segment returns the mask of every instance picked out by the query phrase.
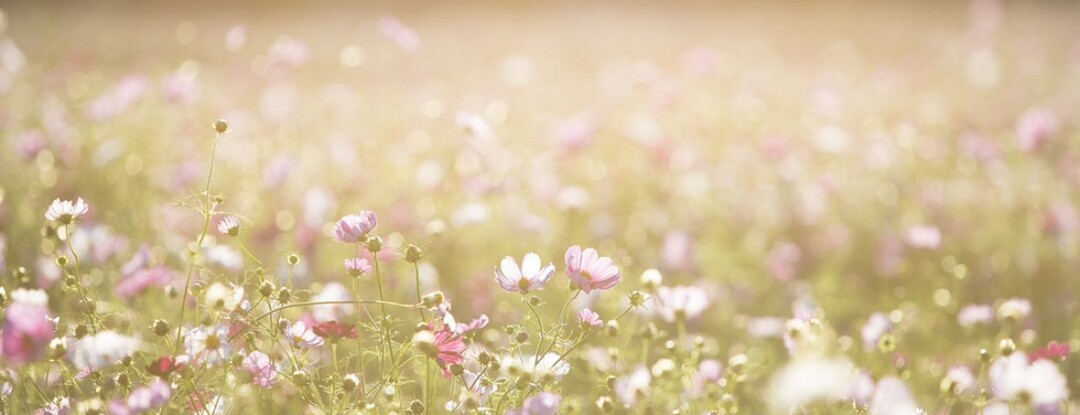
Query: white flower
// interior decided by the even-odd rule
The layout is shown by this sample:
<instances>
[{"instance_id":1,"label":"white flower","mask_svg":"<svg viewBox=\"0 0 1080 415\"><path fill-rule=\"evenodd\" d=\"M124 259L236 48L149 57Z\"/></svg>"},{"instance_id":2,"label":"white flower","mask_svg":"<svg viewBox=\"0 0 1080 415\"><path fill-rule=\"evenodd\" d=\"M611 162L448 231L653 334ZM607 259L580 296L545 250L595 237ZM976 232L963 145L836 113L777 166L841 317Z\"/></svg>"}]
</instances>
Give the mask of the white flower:
<instances>
[{"instance_id":1,"label":"white flower","mask_svg":"<svg viewBox=\"0 0 1080 415\"><path fill-rule=\"evenodd\" d=\"M649 369L639 365L634 371L616 380L614 388L616 395L620 402L627 406L632 406L636 404L638 398L644 396L648 393L652 379Z\"/></svg>"},{"instance_id":2,"label":"white flower","mask_svg":"<svg viewBox=\"0 0 1080 415\"><path fill-rule=\"evenodd\" d=\"M1007 357L1002 357L995 360L989 370L992 390L997 397L1004 400L1027 399L1037 405L1058 403L1069 396L1066 379L1055 364L1045 359L1041 359L1029 365L1028 358L1024 353L1015 352Z\"/></svg>"},{"instance_id":3,"label":"white flower","mask_svg":"<svg viewBox=\"0 0 1080 415\"><path fill-rule=\"evenodd\" d=\"M222 362L226 362L231 353L231 344L229 343L228 326L220 325L209 327L203 326L192 329L184 336L184 340L185 352L192 357L193 361L197 363L203 363L209 366Z\"/></svg>"},{"instance_id":4,"label":"white flower","mask_svg":"<svg viewBox=\"0 0 1080 415\"><path fill-rule=\"evenodd\" d=\"M311 348L318 347L324 344L324 339L316 334L302 321L296 321L287 327L285 334L294 347L303 348Z\"/></svg>"},{"instance_id":5,"label":"white flower","mask_svg":"<svg viewBox=\"0 0 1080 415\"><path fill-rule=\"evenodd\" d=\"M546 353L537 360L535 355L522 354L517 356L505 355L500 359L501 366L508 369L513 367L531 374L536 378L543 378L548 377L558 380L565 376L570 370L570 366L568 362L559 359L559 355L554 353Z\"/></svg>"},{"instance_id":6,"label":"white flower","mask_svg":"<svg viewBox=\"0 0 1080 415\"><path fill-rule=\"evenodd\" d=\"M40 306L48 306L48 296L45 291L36 289L29 289L19 288L12 291L10 297L13 302L29 305Z\"/></svg>"},{"instance_id":7,"label":"white flower","mask_svg":"<svg viewBox=\"0 0 1080 415\"><path fill-rule=\"evenodd\" d=\"M88 206L80 197L74 202L66 200L55 199L50 206L45 214L45 218L51 221L59 222L63 224L67 224L71 223L81 216L88 212Z\"/></svg>"},{"instance_id":8,"label":"white flower","mask_svg":"<svg viewBox=\"0 0 1080 415\"><path fill-rule=\"evenodd\" d=\"M917 406L906 385L899 378L893 377L886 377L878 381L876 388L870 402L870 414L875 415L913 415L923 413Z\"/></svg>"},{"instance_id":9,"label":"white flower","mask_svg":"<svg viewBox=\"0 0 1080 415\"><path fill-rule=\"evenodd\" d=\"M659 287L654 302L655 306L654 310L664 321L673 322L679 319L690 320L702 314L709 305L708 294L701 288L689 286L678 286L674 287Z\"/></svg>"},{"instance_id":10,"label":"white flower","mask_svg":"<svg viewBox=\"0 0 1080 415\"><path fill-rule=\"evenodd\" d=\"M841 396L848 391L852 383L854 366L847 360L835 359L803 358L791 361L777 372L770 381L767 395L771 414L791 413L792 409L808 404Z\"/></svg>"},{"instance_id":11,"label":"white flower","mask_svg":"<svg viewBox=\"0 0 1080 415\"><path fill-rule=\"evenodd\" d=\"M1025 318L1031 313L1031 304L1028 300L1019 298L1013 298L1008 300L1007 300L998 307L997 314L999 320L1005 320L1009 319L1018 320Z\"/></svg>"},{"instance_id":12,"label":"white flower","mask_svg":"<svg viewBox=\"0 0 1080 415\"><path fill-rule=\"evenodd\" d=\"M218 309L226 311L234 311L243 301L244 291L243 287L237 286L230 289L223 284L215 282L207 290L205 294L205 306L211 309Z\"/></svg>"},{"instance_id":13,"label":"white flower","mask_svg":"<svg viewBox=\"0 0 1080 415\"><path fill-rule=\"evenodd\" d=\"M74 342L74 346L69 348L67 355L68 360L79 370L97 370L106 367L135 352L141 344L140 340L122 335L112 331L104 331L96 334L86 336Z\"/></svg>"},{"instance_id":14,"label":"white flower","mask_svg":"<svg viewBox=\"0 0 1080 415\"><path fill-rule=\"evenodd\" d=\"M543 288L555 273L555 267L550 263L543 268L539 255L530 252L525 255L519 268L513 257L507 256L501 261L500 266L495 268L496 281L505 291L527 293L531 290L539 290Z\"/></svg>"}]
</instances>

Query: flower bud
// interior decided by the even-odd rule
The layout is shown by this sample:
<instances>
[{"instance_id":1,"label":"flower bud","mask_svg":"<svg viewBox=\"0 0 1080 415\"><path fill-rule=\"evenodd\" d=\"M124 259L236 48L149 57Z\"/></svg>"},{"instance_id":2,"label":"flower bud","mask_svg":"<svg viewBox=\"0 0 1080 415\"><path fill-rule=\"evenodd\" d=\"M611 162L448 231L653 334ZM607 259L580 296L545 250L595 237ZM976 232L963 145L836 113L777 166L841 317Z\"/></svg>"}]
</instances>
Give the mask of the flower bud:
<instances>
[{"instance_id":1,"label":"flower bud","mask_svg":"<svg viewBox=\"0 0 1080 415\"><path fill-rule=\"evenodd\" d=\"M610 337L614 337L618 335L619 331L619 326L617 320L609 320L607 323L605 328L607 333Z\"/></svg>"},{"instance_id":2,"label":"flower bud","mask_svg":"<svg viewBox=\"0 0 1080 415\"><path fill-rule=\"evenodd\" d=\"M521 331L517 333L515 337L515 341L519 343L523 343L527 342L529 338L529 334L525 331Z\"/></svg>"},{"instance_id":3,"label":"flower bud","mask_svg":"<svg viewBox=\"0 0 1080 415\"><path fill-rule=\"evenodd\" d=\"M366 238L365 243L365 247L369 252L376 253L380 251L383 246L383 242L381 238L377 236L373 235Z\"/></svg>"},{"instance_id":4,"label":"flower bud","mask_svg":"<svg viewBox=\"0 0 1080 415\"><path fill-rule=\"evenodd\" d=\"M614 412L615 406L611 398L607 396L603 396L596 401L596 404L599 410L603 413L609 413Z\"/></svg>"},{"instance_id":5,"label":"flower bud","mask_svg":"<svg viewBox=\"0 0 1080 415\"><path fill-rule=\"evenodd\" d=\"M413 400L409 406L409 410L416 414L420 414L424 413L425 407L423 403L419 400Z\"/></svg>"},{"instance_id":6,"label":"flower bud","mask_svg":"<svg viewBox=\"0 0 1080 415\"><path fill-rule=\"evenodd\" d=\"M286 304L290 302L292 293L290 289L286 287L282 287L278 293L278 302L282 304Z\"/></svg>"},{"instance_id":7,"label":"flower bud","mask_svg":"<svg viewBox=\"0 0 1080 415\"><path fill-rule=\"evenodd\" d=\"M1012 353L1016 351L1016 345L1014 341L1010 338L1006 338L1001 340L999 348L1001 355L1007 357L1011 355Z\"/></svg>"},{"instance_id":8,"label":"flower bud","mask_svg":"<svg viewBox=\"0 0 1080 415\"><path fill-rule=\"evenodd\" d=\"M436 357L438 353L438 349L435 343L435 337L429 330L422 330L424 331L419 331L414 334L412 340L414 346L419 350L432 358Z\"/></svg>"},{"instance_id":9,"label":"flower bud","mask_svg":"<svg viewBox=\"0 0 1080 415\"><path fill-rule=\"evenodd\" d=\"M658 270L654 268L650 268L643 272L640 278L642 284L644 288L651 291L654 290L662 284L663 280L662 274Z\"/></svg>"},{"instance_id":10,"label":"flower bud","mask_svg":"<svg viewBox=\"0 0 1080 415\"><path fill-rule=\"evenodd\" d=\"M264 297L270 297L273 293L275 289L273 282L269 281L264 281L259 288L259 293Z\"/></svg>"},{"instance_id":11,"label":"flower bud","mask_svg":"<svg viewBox=\"0 0 1080 415\"><path fill-rule=\"evenodd\" d=\"M224 119L220 119L215 121L212 126L215 131L219 134L223 134L227 132L229 128L228 124Z\"/></svg>"},{"instance_id":12,"label":"flower bud","mask_svg":"<svg viewBox=\"0 0 1080 415\"><path fill-rule=\"evenodd\" d=\"M422 297L422 303L424 307L431 308L435 308L440 305L444 302L445 298L444 294L440 291L435 291L427 294Z\"/></svg>"},{"instance_id":13,"label":"flower bud","mask_svg":"<svg viewBox=\"0 0 1080 415\"><path fill-rule=\"evenodd\" d=\"M286 260L289 265L294 265L298 264L300 259L298 255L294 253L287 256Z\"/></svg>"},{"instance_id":14,"label":"flower bud","mask_svg":"<svg viewBox=\"0 0 1080 415\"><path fill-rule=\"evenodd\" d=\"M151 329L154 334L158 336L163 336L167 335L170 330L169 322L161 319L155 319L151 325Z\"/></svg>"},{"instance_id":15,"label":"flower bud","mask_svg":"<svg viewBox=\"0 0 1080 415\"><path fill-rule=\"evenodd\" d=\"M55 262L57 266L61 267L65 267L68 263L68 258L65 256L61 255L56 258Z\"/></svg>"},{"instance_id":16,"label":"flower bud","mask_svg":"<svg viewBox=\"0 0 1080 415\"><path fill-rule=\"evenodd\" d=\"M423 252L421 248L413 244L409 244L406 248L405 253L405 258L407 262L411 263L415 263L420 261L423 256Z\"/></svg>"},{"instance_id":17,"label":"flower bud","mask_svg":"<svg viewBox=\"0 0 1080 415\"><path fill-rule=\"evenodd\" d=\"M537 296L534 295L529 298L529 303L531 306L536 307L540 305L541 303L541 299Z\"/></svg>"},{"instance_id":18,"label":"flower bud","mask_svg":"<svg viewBox=\"0 0 1080 415\"><path fill-rule=\"evenodd\" d=\"M359 385L360 381L359 377L355 374L350 373L344 376L342 380L342 388L346 393L351 392L356 389Z\"/></svg>"}]
</instances>

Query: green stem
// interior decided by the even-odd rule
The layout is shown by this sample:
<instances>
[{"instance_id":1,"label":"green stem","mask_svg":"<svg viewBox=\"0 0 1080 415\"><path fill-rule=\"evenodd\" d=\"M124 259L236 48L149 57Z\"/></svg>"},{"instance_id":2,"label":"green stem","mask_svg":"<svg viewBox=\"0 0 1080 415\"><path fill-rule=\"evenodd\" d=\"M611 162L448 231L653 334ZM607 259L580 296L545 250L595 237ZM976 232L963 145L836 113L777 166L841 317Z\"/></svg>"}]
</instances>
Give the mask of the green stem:
<instances>
[{"instance_id":1,"label":"green stem","mask_svg":"<svg viewBox=\"0 0 1080 415\"><path fill-rule=\"evenodd\" d=\"M191 281L195 265L195 256L202 245L208 232L213 211L213 205L210 191L211 187L214 167L216 159L216 152L220 140L221 134L217 133L214 140L209 167L205 190L206 202L206 208L204 212L204 221L203 228L192 252L188 269L186 275L181 304L180 317L177 326L176 342L174 346L177 352L180 346L183 342L182 331L190 286Z\"/></svg>"}]
</instances>

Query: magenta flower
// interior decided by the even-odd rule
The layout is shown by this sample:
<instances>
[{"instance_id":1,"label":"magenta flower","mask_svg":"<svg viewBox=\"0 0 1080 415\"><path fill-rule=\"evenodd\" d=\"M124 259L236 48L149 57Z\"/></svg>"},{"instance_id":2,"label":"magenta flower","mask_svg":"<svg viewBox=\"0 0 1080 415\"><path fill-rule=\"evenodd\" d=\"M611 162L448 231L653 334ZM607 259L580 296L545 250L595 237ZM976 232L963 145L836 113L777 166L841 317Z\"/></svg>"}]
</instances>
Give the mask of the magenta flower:
<instances>
[{"instance_id":1,"label":"magenta flower","mask_svg":"<svg viewBox=\"0 0 1080 415\"><path fill-rule=\"evenodd\" d=\"M590 309L584 308L577 313L580 320L583 328L593 328L601 326L603 323L598 314Z\"/></svg>"},{"instance_id":2,"label":"magenta flower","mask_svg":"<svg viewBox=\"0 0 1080 415\"><path fill-rule=\"evenodd\" d=\"M41 358L49 343L54 337L55 324L49 319L46 302L40 301L20 301L18 291L11 296L15 300L5 311L2 337L0 335L0 343L4 360L17 365L26 364ZM36 298L44 296L43 292L40 296L24 296Z\"/></svg>"},{"instance_id":3,"label":"magenta flower","mask_svg":"<svg viewBox=\"0 0 1080 415\"><path fill-rule=\"evenodd\" d=\"M583 249L576 245L569 248L565 254L566 272L572 282L585 293L589 293L593 290L605 290L613 287L620 281L620 275L617 268L609 257L599 257L596 250L592 248Z\"/></svg>"},{"instance_id":4,"label":"magenta flower","mask_svg":"<svg viewBox=\"0 0 1080 415\"><path fill-rule=\"evenodd\" d=\"M269 389L274 386L274 379L277 373L273 362L267 354L257 351L253 351L246 356L242 363L242 368L246 371L252 374L252 382L254 385Z\"/></svg>"},{"instance_id":5,"label":"magenta flower","mask_svg":"<svg viewBox=\"0 0 1080 415\"><path fill-rule=\"evenodd\" d=\"M88 212L88 206L81 197L74 201L56 199L53 201L45 214L46 219L64 224L69 224Z\"/></svg>"},{"instance_id":6,"label":"magenta flower","mask_svg":"<svg viewBox=\"0 0 1080 415\"><path fill-rule=\"evenodd\" d=\"M414 342L418 339L424 339L420 342L425 345L420 349L425 351L431 358L434 358L441 369L443 376L448 378L452 376L448 366L458 364L464 361L463 351L467 348L460 334L452 330L449 325L443 325L438 331L432 331L432 325L429 324L429 330L418 332L414 338Z\"/></svg>"},{"instance_id":7,"label":"magenta flower","mask_svg":"<svg viewBox=\"0 0 1080 415\"><path fill-rule=\"evenodd\" d=\"M359 243L372 231L376 228L377 224L376 214L371 211L364 210L357 214L353 214L345 216L338 221L334 230L335 238L342 242L351 243Z\"/></svg>"},{"instance_id":8,"label":"magenta flower","mask_svg":"<svg viewBox=\"0 0 1080 415\"><path fill-rule=\"evenodd\" d=\"M495 268L496 282L504 289L511 292L519 292L524 294L531 290L539 290L543 288L554 274L556 268L551 264L541 269L541 261L538 255L530 252L524 256L520 268L513 258L508 256L501 261L500 266Z\"/></svg>"},{"instance_id":9,"label":"magenta flower","mask_svg":"<svg viewBox=\"0 0 1080 415\"><path fill-rule=\"evenodd\" d=\"M362 258L346 258L344 261L344 266L347 274L354 277L357 277L370 271L371 267L366 259Z\"/></svg>"}]
</instances>

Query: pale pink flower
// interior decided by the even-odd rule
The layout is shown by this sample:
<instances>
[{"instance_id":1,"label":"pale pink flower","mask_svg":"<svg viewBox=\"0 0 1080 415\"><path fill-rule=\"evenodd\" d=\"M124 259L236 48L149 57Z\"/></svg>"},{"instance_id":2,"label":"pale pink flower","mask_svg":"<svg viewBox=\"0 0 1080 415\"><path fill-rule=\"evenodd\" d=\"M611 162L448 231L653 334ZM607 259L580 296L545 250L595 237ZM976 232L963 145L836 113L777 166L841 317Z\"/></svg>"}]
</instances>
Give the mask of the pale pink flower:
<instances>
[{"instance_id":1,"label":"pale pink flower","mask_svg":"<svg viewBox=\"0 0 1080 415\"><path fill-rule=\"evenodd\" d=\"M871 315L861 329L861 335L865 348L869 349L873 348L881 337L892 329L893 323L886 314L878 312Z\"/></svg>"},{"instance_id":2,"label":"pale pink flower","mask_svg":"<svg viewBox=\"0 0 1080 415\"><path fill-rule=\"evenodd\" d=\"M977 324L988 324L993 322L995 313L993 308L989 305L981 304L971 304L962 308L957 315L958 324L964 327L971 327Z\"/></svg>"},{"instance_id":3,"label":"pale pink flower","mask_svg":"<svg viewBox=\"0 0 1080 415\"><path fill-rule=\"evenodd\" d=\"M952 385L952 392L959 394L969 390L975 383L975 378L970 368L963 366L954 366L948 370L944 381Z\"/></svg>"},{"instance_id":4,"label":"pale pink flower","mask_svg":"<svg viewBox=\"0 0 1080 415\"><path fill-rule=\"evenodd\" d=\"M158 378L146 386L136 389L128 396L126 400L115 400L109 404L109 413L113 415L136 415L144 413L152 409L160 407L166 404L172 396L172 389L168 383Z\"/></svg>"},{"instance_id":5,"label":"pale pink flower","mask_svg":"<svg viewBox=\"0 0 1080 415\"><path fill-rule=\"evenodd\" d=\"M541 261L538 255L530 252L524 256L520 268L513 258L508 256L501 261L500 266L495 268L496 282L504 289L511 292L527 293L531 290L539 290L543 288L554 274L556 268L551 264L541 268Z\"/></svg>"},{"instance_id":6,"label":"pale pink flower","mask_svg":"<svg viewBox=\"0 0 1080 415\"><path fill-rule=\"evenodd\" d=\"M608 257L599 257L596 250L592 248L583 249L576 245L571 247L566 251L565 258L567 275L572 282L585 293L589 293L594 290L605 290L613 287L620 281L620 275L613 261Z\"/></svg>"},{"instance_id":7,"label":"pale pink flower","mask_svg":"<svg viewBox=\"0 0 1080 415\"><path fill-rule=\"evenodd\" d=\"M251 381L254 385L269 389L274 386L274 379L277 374L276 369L273 362L268 355L259 351L253 351L246 356L242 363L242 368L253 376Z\"/></svg>"},{"instance_id":8,"label":"pale pink flower","mask_svg":"<svg viewBox=\"0 0 1080 415\"><path fill-rule=\"evenodd\" d=\"M690 320L700 315L705 311L709 304L708 296L704 290L698 287L686 286L667 287L663 286L658 288L654 303L654 312L667 322L674 322L680 319Z\"/></svg>"},{"instance_id":9,"label":"pale pink flower","mask_svg":"<svg viewBox=\"0 0 1080 415\"><path fill-rule=\"evenodd\" d=\"M638 399L648 395L650 389L652 377L649 369L644 366L639 366L630 373L616 380L614 387L616 396L622 404L629 407L635 405Z\"/></svg>"},{"instance_id":10,"label":"pale pink flower","mask_svg":"<svg viewBox=\"0 0 1080 415\"><path fill-rule=\"evenodd\" d=\"M416 32L393 16L383 16L378 20L377 25L379 32L385 37L390 40L403 50L412 52L420 46L420 39Z\"/></svg>"},{"instance_id":11,"label":"pale pink flower","mask_svg":"<svg viewBox=\"0 0 1080 415\"><path fill-rule=\"evenodd\" d=\"M678 231L676 232L670 232L664 237L661 254L663 263L665 268L672 270L687 270L691 268L694 262L693 253L693 240L691 236L685 232Z\"/></svg>"},{"instance_id":12,"label":"pale pink flower","mask_svg":"<svg viewBox=\"0 0 1080 415\"><path fill-rule=\"evenodd\" d=\"M124 78L112 88L90 102L86 108L86 116L93 121L104 121L115 117L125 112L144 96L149 87L149 81L145 75L132 75Z\"/></svg>"},{"instance_id":13,"label":"pale pink flower","mask_svg":"<svg viewBox=\"0 0 1080 415\"><path fill-rule=\"evenodd\" d=\"M916 248L929 249L937 249L941 244L942 236L940 230L936 227L929 225L917 225L908 229L906 236L906 240L909 245Z\"/></svg>"},{"instance_id":14,"label":"pale pink flower","mask_svg":"<svg viewBox=\"0 0 1080 415\"><path fill-rule=\"evenodd\" d=\"M286 327L285 334L294 347L301 348L314 348L324 345L324 339L315 334L303 321L297 321Z\"/></svg>"},{"instance_id":15,"label":"pale pink flower","mask_svg":"<svg viewBox=\"0 0 1080 415\"><path fill-rule=\"evenodd\" d=\"M230 215L226 215L217 223L217 229L220 234L234 237L239 235L241 225L238 219L234 216Z\"/></svg>"},{"instance_id":16,"label":"pale pink flower","mask_svg":"<svg viewBox=\"0 0 1080 415\"><path fill-rule=\"evenodd\" d=\"M1048 139L1058 131L1059 123L1056 114L1044 108L1036 108L1026 111L1018 120L1016 126L1016 141L1018 148L1024 151L1033 151L1037 149Z\"/></svg>"},{"instance_id":17,"label":"pale pink flower","mask_svg":"<svg viewBox=\"0 0 1080 415\"><path fill-rule=\"evenodd\" d=\"M172 281L174 277L173 271L163 266L140 269L124 277L118 282L114 288L114 294L121 299L129 300L135 297L149 289L156 287L163 287Z\"/></svg>"},{"instance_id":18,"label":"pale pink flower","mask_svg":"<svg viewBox=\"0 0 1080 415\"><path fill-rule=\"evenodd\" d=\"M452 324L452 330L461 335L484 328L489 324L489 317L485 314L465 324ZM448 312L446 315L449 316Z\"/></svg>"},{"instance_id":19,"label":"pale pink flower","mask_svg":"<svg viewBox=\"0 0 1080 415\"><path fill-rule=\"evenodd\" d=\"M1011 298L1002 303L998 308L997 313L998 320L1020 320L1030 315L1032 308L1030 301L1020 298Z\"/></svg>"},{"instance_id":20,"label":"pale pink flower","mask_svg":"<svg viewBox=\"0 0 1080 415\"><path fill-rule=\"evenodd\" d=\"M232 353L232 345L229 341L229 329L227 325L220 324L215 326L201 326L190 330L183 336L185 351L192 358L193 362L210 366L227 362Z\"/></svg>"},{"instance_id":21,"label":"pale pink flower","mask_svg":"<svg viewBox=\"0 0 1080 415\"><path fill-rule=\"evenodd\" d=\"M558 413L562 398L558 395L547 392L542 392L527 399L526 398L519 409L512 409L507 411L505 415L550 415Z\"/></svg>"},{"instance_id":22,"label":"pale pink flower","mask_svg":"<svg viewBox=\"0 0 1080 415\"><path fill-rule=\"evenodd\" d=\"M357 214L353 214L345 216L338 221L335 228L335 236L339 241L349 243L358 243L364 240L367 235L376 228L377 224L376 214L371 211L364 210Z\"/></svg>"},{"instance_id":23,"label":"pale pink flower","mask_svg":"<svg viewBox=\"0 0 1080 415\"><path fill-rule=\"evenodd\" d=\"M65 224L69 224L88 212L88 206L81 197L74 201L55 199L50 206L45 214L45 219Z\"/></svg>"},{"instance_id":24,"label":"pale pink flower","mask_svg":"<svg viewBox=\"0 0 1080 415\"><path fill-rule=\"evenodd\" d=\"M700 362L698 369L693 378L693 389L696 395L705 392L706 385L717 383L723 378L723 367L720 361L713 359L707 359Z\"/></svg>"},{"instance_id":25,"label":"pale pink flower","mask_svg":"<svg viewBox=\"0 0 1080 415\"><path fill-rule=\"evenodd\" d=\"M344 261L344 266L347 274L356 277L368 272L371 268L367 259L361 258L346 258Z\"/></svg>"},{"instance_id":26,"label":"pale pink flower","mask_svg":"<svg viewBox=\"0 0 1080 415\"><path fill-rule=\"evenodd\" d=\"M13 302L7 308L4 313L3 331L0 335L0 347L2 351L3 359L16 365L20 365L32 362L41 358L49 343L54 338L55 323L48 317L47 296L44 302L36 299L45 296L44 292L35 290L33 295L19 295L23 290L17 290L11 294ZM32 301L20 299L24 297L35 298Z\"/></svg>"},{"instance_id":27,"label":"pale pink flower","mask_svg":"<svg viewBox=\"0 0 1080 415\"><path fill-rule=\"evenodd\" d=\"M595 312L588 308L584 308L577 313L580 320L583 328L595 328L603 325L603 321L600 319L599 314Z\"/></svg>"}]
</instances>

